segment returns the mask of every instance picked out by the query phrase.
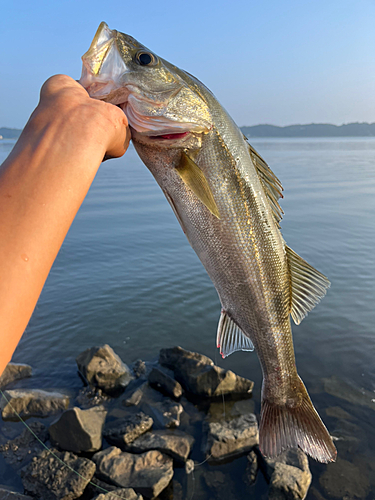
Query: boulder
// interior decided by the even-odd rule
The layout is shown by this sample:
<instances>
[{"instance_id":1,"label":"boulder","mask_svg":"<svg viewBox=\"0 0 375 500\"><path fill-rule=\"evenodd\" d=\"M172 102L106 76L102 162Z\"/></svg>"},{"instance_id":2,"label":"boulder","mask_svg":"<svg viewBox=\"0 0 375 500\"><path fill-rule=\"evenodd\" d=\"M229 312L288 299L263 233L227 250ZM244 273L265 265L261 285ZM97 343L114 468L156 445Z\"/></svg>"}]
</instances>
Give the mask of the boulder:
<instances>
[{"instance_id":1,"label":"boulder","mask_svg":"<svg viewBox=\"0 0 375 500\"><path fill-rule=\"evenodd\" d=\"M26 378L31 377L32 373L32 367L26 364L8 363L3 373L0 377L0 388L3 388L13 382Z\"/></svg>"},{"instance_id":2,"label":"boulder","mask_svg":"<svg viewBox=\"0 0 375 500\"><path fill-rule=\"evenodd\" d=\"M225 370L215 365L211 359L201 354L185 350L178 346L173 348L161 349L159 357L159 363L163 366L172 370L176 379L186 391L196 396L207 397L214 397L229 394L251 394L254 383L251 381L236 375L231 370Z\"/></svg>"},{"instance_id":3,"label":"boulder","mask_svg":"<svg viewBox=\"0 0 375 500\"><path fill-rule=\"evenodd\" d=\"M146 413L150 414L153 418L161 427L170 428L174 428L180 426L180 417L183 412L183 406L179 403L170 400L166 398L162 401L146 402L142 404L142 407Z\"/></svg>"},{"instance_id":4,"label":"boulder","mask_svg":"<svg viewBox=\"0 0 375 500\"><path fill-rule=\"evenodd\" d=\"M259 436L257 420L254 414L249 414L238 417L231 420L227 420L219 422L205 422L203 428L207 435L206 443L204 449L207 459L214 461L222 460L240 455L247 452L251 451L253 447L259 443Z\"/></svg>"},{"instance_id":5,"label":"boulder","mask_svg":"<svg viewBox=\"0 0 375 500\"><path fill-rule=\"evenodd\" d=\"M133 367L133 371L136 378L138 378L143 377L147 375L147 366L145 362L143 360L139 359L134 363Z\"/></svg>"},{"instance_id":6,"label":"boulder","mask_svg":"<svg viewBox=\"0 0 375 500\"><path fill-rule=\"evenodd\" d=\"M52 449L51 451L45 450L33 459L28 466L21 470L21 476L24 487L27 492L36 497L45 500L72 500L79 498L95 473L96 467L92 461L86 458L80 458L69 452L59 452L58 450ZM61 459L68 467L62 466Z\"/></svg>"},{"instance_id":7,"label":"boulder","mask_svg":"<svg viewBox=\"0 0 375 500\"><path fill-rule=\"evenodd\" d=\"M150 430L153 424L153 420L150 416L146 415L142 412L135 414L130 414L124 418L118 419L106 425L103 432L104 436L109 443L119 447L124 448L140 436L149 430Z\"/></svg>"},{"instance_id":8,"label":"boulder","mask_svg":"<svg viewBox=\"0 0 375 500\"><path fill-rule=\"evenodd\" d=\"M25 428L21 434L14 439L8 441L4 444L0 446L0 451L3 455L5 461L16 469L18 469L24 466L37 454L44 449L40 441L44 443L47 439L47 429L41 422L32 422L29 426L30 430Z\"/></svg>"},{"instance_id":9,"label":"boulder","mask_svg":"<svg viewBox=\"0 0 375 500\"><path fill-rule=\"evenodd\" d=\"M63 450L70 451L77 453L98 451L102 446L102 431L107 413L103 407L95 407L85 410L75 407L65 411L57 420L50 425L49 432L51 443Z\"/></svg>"},{"instance_id":10,"label":"boulder","mask_svg":"<svg viewBox=\"0 0 375 500\"><path fill-rule=\"evenodd\" d=\"M166 488L173 476L173 459L155 450L137 455L121 451L119 448L112 447L97 453L92 457L97 466L98 474L106 480L124 488L131 487L137 492L148 498L153 498L157 496Z\"/></svg>"},{"instance_id":11,"label":"boulder","mask_svg":"<svg viewBox=\"0 0 375 500\"><path fill-rule=\"evenodd\" d=\"M319 479L320 484L323 488L324 492L329 498L336 499L355 500L366 499L370 490L369 478L365 471L361 470L353 464L345 460L338 458L336 463L329 464Z\"/></svg>"},{"instance_id":12,"label":"boulder","mask_svg":"<svg viewBox=\"0 0 375 500\"><path fill-rule=\"evenodd\" d=\"M12 489L9 489L5 486L1 486L0 484L0 500L33 500L33 498L29 496L24 495L18 492L13 491Z\"/></svg>"},{"instance_id":13,"label":"boulder","mask_svg":"<svg viewBox=\"0 0 375 500\"><path fill-rule=\"evenodd\" d=\"M134 378L129 368L112 349L108 344L100 347L93 347L86 350L77 356L76 361L79 371L89 385L99 388L108 393L114 393L123 390L128 384Z\"/></svg>"},{"instance_id":14,"label":"boulder","mask_svg":"<svg viewBox=\"0 0 375 500\"><path fill-rule=\"evenodd\" d=\"M270 480L268 500L301 500L305 499L311 482L311 473L307 473L298 468L279 462L277 462L273 473Z\"/></svg>"},{"instance_id":15,"label":"boulder","mask_svg":"<svg viewBox=\"0 0 375 500\"><path fill-rule=\"evenodd\" d=\"M266 458L261 454L261 467L267 481L271 481L270 480L277 464L279 463L297 468L306 473L311 477L309 466L309 462L307 456L301 449L297 448L298 449L290 449L286 450L274 458Z\"/></svg>"},{"instance_id":16,"label":"boulder","mask_svg":"<svg viewBox=\"0 0 375 500\"><path fill-rule=\"evenodd\" d=\"M163 371L158 368L154 367L151 371L148 377L149 384L154 387L158 390L171 397L178 399L182 394L182 388L179 382L178 382L172 377Z\"/></svg>"},{"instance_id":17,"label":"boulder","mask_svg":"<svg viewBox=\"0 0 375 500\"><path fill-rule=\"evenodd\" d=\"M131 488L117 488L110 491L112 492L102 493L92 499L95 500L119 500L119 498L126 500L143 500L142 495L138 494Z\"/></svg>"},{"instance_id":18,"label":"boulder","mask_svg":"<svg viewBox=\"0 0 375 500\"><path fill-rule=\"evenodd\" d=\"M186 433L177 430L173 431L169 430L156 430L156 431L145 433L134 441L127 447L127 451L131 452L140 453L151 450L157 450L170 456L176 460L185 462L190 454L191 448L194 442L194 438Z\"/></svg>"},{"instance_id":19,"label":"boulder","mask_svg":"<svg viewBox=\"0 0 375 500\"><path fill-rule=\"evenodd\" d=\"M68 408L69 404L69 396L58 392L49 392L41 390L25 389L16 389L12 390L6 390L4 393L6 397L1 399L0 404L0 408L2 412L2 418L5 420L10 420L19 421L17 414L24 419L31 417L46 417L52 415Z\"/></svg>"}]
</instances>

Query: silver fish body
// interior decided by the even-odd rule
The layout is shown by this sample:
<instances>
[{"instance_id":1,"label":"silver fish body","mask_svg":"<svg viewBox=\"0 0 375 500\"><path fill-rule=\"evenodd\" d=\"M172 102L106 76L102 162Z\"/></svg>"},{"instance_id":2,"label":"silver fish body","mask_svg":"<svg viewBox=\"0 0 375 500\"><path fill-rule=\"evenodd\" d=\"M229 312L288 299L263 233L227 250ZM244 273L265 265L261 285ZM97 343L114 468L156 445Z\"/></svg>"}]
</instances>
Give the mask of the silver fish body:
<instances>
[{"instance_id":1,"label":"silver fish body","mask_svg":"<svg viewBox=\"0 0 375 500\"><path fill-rule=\"evenodd\" d=\"M110 29L102 22L89 50L83 57L84 66L81 82L92 96L120 105L127 115L132 129L132 139L139 156L152 173L166 196L188 239L207 271L218 293L222 307L216 341L224 357L237 350L256 350L263 370L262 405L260 432L260 448L265 456L275 456L285 449L298 446L315 459L324 462L335 461L336 450L328 433L316 411L296 370L291 329L290 314L298 324L323 296L329 284L328 280L291 250L284 242L279 226L282 211L277 203L283 187L264 161L248 143L237 126L208 89L195 78L160 58L129 36Z\"/></svg>"}]
</instances>

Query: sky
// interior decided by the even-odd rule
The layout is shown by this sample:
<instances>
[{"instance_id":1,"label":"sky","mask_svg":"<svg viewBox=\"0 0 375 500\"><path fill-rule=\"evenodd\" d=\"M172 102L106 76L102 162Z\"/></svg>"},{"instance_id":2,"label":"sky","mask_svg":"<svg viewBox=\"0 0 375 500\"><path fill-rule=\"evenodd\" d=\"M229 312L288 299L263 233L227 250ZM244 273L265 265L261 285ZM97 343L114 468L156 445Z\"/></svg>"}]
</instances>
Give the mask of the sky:
<instances>
[{"instance_id":1,"label":"sky","mask_svg":"<svg viewBox=\"0 0 375 500\"><path fill-rule=\"evenodd\" d=\"M38 101L40 87L49 76L61 72L79 80L81 69L81 56L88 48L100 22L105 21L111 28L131 35L158 55L194 75L209 87L239 126L269 123L281 126L299 123L326 123L375 122L375 0L238 0L140 1L58 0L50 1L10 0L2 2L0 22L1 65L0 70L0 126L22 128Z\"/></svg>"}]
</instances>

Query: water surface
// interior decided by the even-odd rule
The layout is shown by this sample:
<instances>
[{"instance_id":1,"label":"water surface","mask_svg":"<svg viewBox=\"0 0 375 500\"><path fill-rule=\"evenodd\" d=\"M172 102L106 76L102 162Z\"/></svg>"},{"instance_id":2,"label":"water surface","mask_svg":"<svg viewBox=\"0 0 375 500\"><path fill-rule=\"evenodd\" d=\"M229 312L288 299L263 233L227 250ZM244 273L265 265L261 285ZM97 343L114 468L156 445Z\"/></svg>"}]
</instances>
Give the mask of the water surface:
<instances>
[{"instance_id":1,"label":"water surface","mask_svg":"<svg viewBox=\"0 0 375 500\"><path fill-rule=\"evenodd\" d=\"M57 257L30 323L14 356L14 361L29 363L34 367L34 377L21 386L78 389L82 384L76 374L75 356L87 347L108 343L127 363L156 357L160 348L176 345L208 355L218 364L255 381L255 411L259 412L261 380L260 367L255 353L236 353L223 361L214 345L220 306L216 292L197 257L189 245L159 187L131 147L124 158L109 161L102 165ZM282 231L287 244L330 279L333 284L324 299L293 332L298 370L329 430L339 437L348 432L345 422L326 413L327 408L339 406L354 416L351 433L358 442L354 452L345 439L337 442L340 457L356 465L369 476L369 464L375 464L374 409L351 403L326 392L322 380L333 376L361 391L366 390L375 395L375 337L374 314L375 280L374 252L375 244L374 218L375 208L375 138L353 138L275 139L252 139L252 144L269 164L284 186ZM319 476L326 470L325 466L311 463L314 476L313 487L319 489ZM7 156L14 142L2 140L0 144L0 163ZM368 498L375 498L375 484L369 492ZM310 490L308 499L316 498Z\"/></svg>"}]
</instances>

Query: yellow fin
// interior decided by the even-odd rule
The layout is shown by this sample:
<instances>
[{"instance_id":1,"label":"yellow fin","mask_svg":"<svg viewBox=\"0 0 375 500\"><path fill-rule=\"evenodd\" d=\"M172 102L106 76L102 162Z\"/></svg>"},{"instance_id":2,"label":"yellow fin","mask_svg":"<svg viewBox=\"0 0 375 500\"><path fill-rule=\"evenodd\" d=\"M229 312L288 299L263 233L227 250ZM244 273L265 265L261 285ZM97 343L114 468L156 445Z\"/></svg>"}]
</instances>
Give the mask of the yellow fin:
<instances>
[{"instance_id":1,"label":"yellow fin","mask_svg":"<svg viewBox=\"0 0 375 500\"><path fill-rule=\"evenodd\" d=\"M182 152L180 164L176 168L177 172L186 185L191 189L198 198L208 209L214 216L220 219L220 215L213 195L207 180L203 172L189 156L184 152Z\"/></svg>"},{"instance_id":2,"label":"yellow fin","mask_svg":"<svg viewBox=\"0 0 375 500\"><path fill-rule=\"evenodd\" d=\"M285 244L285 248L289 264L291 283L291 314L294 321L298 326L303 319L325 295L327 290L330 286L330 282L325 276L310 265L289 247Z\"/></svg>"}]
</instances>

